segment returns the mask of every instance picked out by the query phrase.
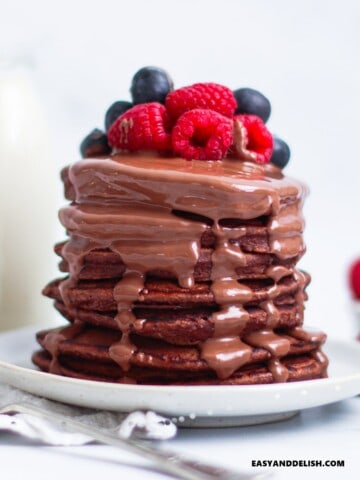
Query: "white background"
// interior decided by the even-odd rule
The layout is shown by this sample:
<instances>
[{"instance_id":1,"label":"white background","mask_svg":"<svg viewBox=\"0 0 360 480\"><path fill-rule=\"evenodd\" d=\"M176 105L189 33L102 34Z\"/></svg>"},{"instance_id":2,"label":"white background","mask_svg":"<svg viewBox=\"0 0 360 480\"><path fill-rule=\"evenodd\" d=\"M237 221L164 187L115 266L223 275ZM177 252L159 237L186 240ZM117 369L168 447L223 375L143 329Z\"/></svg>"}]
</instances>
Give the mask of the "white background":
<instances>
[{"instance_id":1,"label":"white background","mask_svg":"<svg viewBox=\"0 0 360 480\"><path fill-rule=\"evenodd\" d=\"M289 1L285 0L192 0L172 1L160 0L44 1L0 0L0 57L23 55L33 58L34 66L32 75L44 107L51 134L52 147L49 152L49 162L54 162L57 169L78 159L78 147L84 135L95 127L103 127L104 112L114 100L130 98L128 90L133 73L146 64L161 66L169 71L177 87L201 81L212 81L225 84L234 89L245 86L257 88L269 97L274 108L268 127L287 141L292 149L292 158L286 172L305 181L312 191L305 208L307 224L305 236L308 249L301 266L311 272L313 279L309 292L306 323L318 326L333 336L349 338L354 336L355 330L349 307L349 291L347 285L347 270L350 262L360 254L359 225L360 147L359 143L360 81L360 5L358 1L306 0ZM37 178L40 188L47 178ZM61 185L58 181L58 194L60 206ZM49 267L49 276L44 283L51 278L53 266ZM62 231L59 227L58 238L62 239Z\"/></svg>"}]
</instances>

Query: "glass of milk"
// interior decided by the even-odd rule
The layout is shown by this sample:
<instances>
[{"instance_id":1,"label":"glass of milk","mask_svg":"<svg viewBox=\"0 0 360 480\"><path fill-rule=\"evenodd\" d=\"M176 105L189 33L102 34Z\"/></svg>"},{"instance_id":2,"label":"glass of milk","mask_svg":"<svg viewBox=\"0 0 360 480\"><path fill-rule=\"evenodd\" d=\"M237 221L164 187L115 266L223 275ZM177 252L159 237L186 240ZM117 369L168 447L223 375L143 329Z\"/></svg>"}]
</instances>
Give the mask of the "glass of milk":
<instances>
[{"instance_id":1,"label":"glass of milk","mask_svg":"<svg viewBox=\"0 0 360 480\"><path fill-rule=\"evenodd\" d=\"M54 319L54 313L50 302L41 296L41 289L54 276L56 261L53 251L56 216L57 191L59 187L58 178L50 146L50 138L43 110L32 79L32 69L28 62L21 60L2 61L0 60L0 209L0 330L11 329L26 325L35 324L49 325Z\"/></svg>"}]
</instances>

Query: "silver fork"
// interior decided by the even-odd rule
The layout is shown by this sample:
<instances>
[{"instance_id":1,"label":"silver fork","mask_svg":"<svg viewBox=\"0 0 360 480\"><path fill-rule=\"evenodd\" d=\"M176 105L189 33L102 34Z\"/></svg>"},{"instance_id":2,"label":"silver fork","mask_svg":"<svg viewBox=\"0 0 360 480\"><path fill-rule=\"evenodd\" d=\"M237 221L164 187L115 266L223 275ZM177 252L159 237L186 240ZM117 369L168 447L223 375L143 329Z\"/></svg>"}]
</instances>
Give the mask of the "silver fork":
<instances>
[{"instance_id":1,"label":"silver fork","mask_svg":"<svg viewBox=\"0 0 360 480\"><path fill-rule=\"evenodd\" d=\"M251 473L239 472L225 468L215 466L189 458L181 454L157 448L153 444L122 438L106 430L87 425L77 420L51 412L45 411L34 405L22 403L17 404L13 403L0 408L0 414L6 415L25 414L36 416L54 423L65 430L84 434L101 443L116 446L150 460L155 467L165 473L179 479L188 480L257 480L269 478L273 475L267 472Z\"/></svg>"}]
</instances>

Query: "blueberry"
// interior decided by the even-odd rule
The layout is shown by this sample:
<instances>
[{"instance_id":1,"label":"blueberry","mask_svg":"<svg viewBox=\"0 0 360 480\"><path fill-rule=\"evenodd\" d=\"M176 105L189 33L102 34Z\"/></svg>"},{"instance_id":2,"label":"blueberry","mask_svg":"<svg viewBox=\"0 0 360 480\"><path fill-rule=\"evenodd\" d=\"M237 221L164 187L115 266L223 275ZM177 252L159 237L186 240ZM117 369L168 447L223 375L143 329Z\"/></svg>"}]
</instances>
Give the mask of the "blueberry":
<instances>
[{"instance_id":1,"label":"blueberry","mask_svg":"<svg viewBox=\"0 0 360 480\"><path fill-rule=\"evenodd\" d=\"M249 88L241 88L233 92L237 102L236 114L254 114L261 118L265 124L268 119L270 115L271 111L271 105L269 101L263 94L256 90Z\"/></svg>"},{"instance_id":2,"label":"blueberry","mask_svg":"<svg viewBox=\"0 0 360 480\"><path fill-rule=\"evenodd\" d=\"M106 112L105 117L105 127L106 131L108 131L110 127L118 117L133 106L132 103L125 101L116 101L110 106Z\"/></svg>"},{"instance_id":3,"label":"blueberry","mask_svg":"<svg viewBox=\"0 0 360 480\"><path fill-rule=\"evenodd\" d=\"M130 90L134 104L154 102L164 103L166 96L173 88L173 82L166 71L157 67L143 67L133 77Z\"/></svg>"},{"instance_id":4,"label":"blueberry","mask_svg":"<svg viewBox=\"0 0 360 480\"><path fill-rule=\"evenodd\" d=\"M290 149L286 142L277 137L274 137L273 152L271 157L270 162L281 169L283 169L287 164L290 158L290 153L291 155Z\"/></svg>"},{"instance_id":5,"label":"blueberry","mask_svg":"<svg viewBox=\"0 0 360 480\"><path fill-rule=\"evenodd\" d=\"M82 142L80 146L80 152L83 158L100 156L105 155L111 153L111 148L108 143L107 135L99 129L95 129L87 135Z\"/></svg>"}]
</instances>

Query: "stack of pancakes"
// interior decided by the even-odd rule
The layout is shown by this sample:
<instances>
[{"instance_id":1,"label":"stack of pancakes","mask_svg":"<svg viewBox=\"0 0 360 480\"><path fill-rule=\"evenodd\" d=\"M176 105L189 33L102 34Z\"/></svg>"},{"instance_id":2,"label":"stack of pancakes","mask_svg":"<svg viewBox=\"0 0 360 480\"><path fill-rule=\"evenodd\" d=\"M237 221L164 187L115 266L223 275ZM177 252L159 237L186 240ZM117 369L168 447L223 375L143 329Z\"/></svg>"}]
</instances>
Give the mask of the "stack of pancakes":
<instances>
[{"instance_id":1,"label":"stack of pancakes","mask_svg":"<svg viewBox=\"0 0 360 480\"><path fill-rule=\"evenodd\" d=\"M320 348L325 339L325 334L306 331L302 328L305 294L309 276L295 267L304 252L301 209L305 189L300 183L285 178L279 169L269 165L265 167L245 162L188 162L182 159L116 155L105 158L82 160L63 171L66 197L72 202L59 213L70 239L54 247L61 259L60 270L67 273L66 277L51 282L44 290L45 295L55 300L55 308L71 323L62 328L40 332L37 337L42 349L34 354L33 361L43 370L71 377L115 382L149 384L258 384L312 379L326 376L327 360Z\"/></svg>"}]
</instances>

